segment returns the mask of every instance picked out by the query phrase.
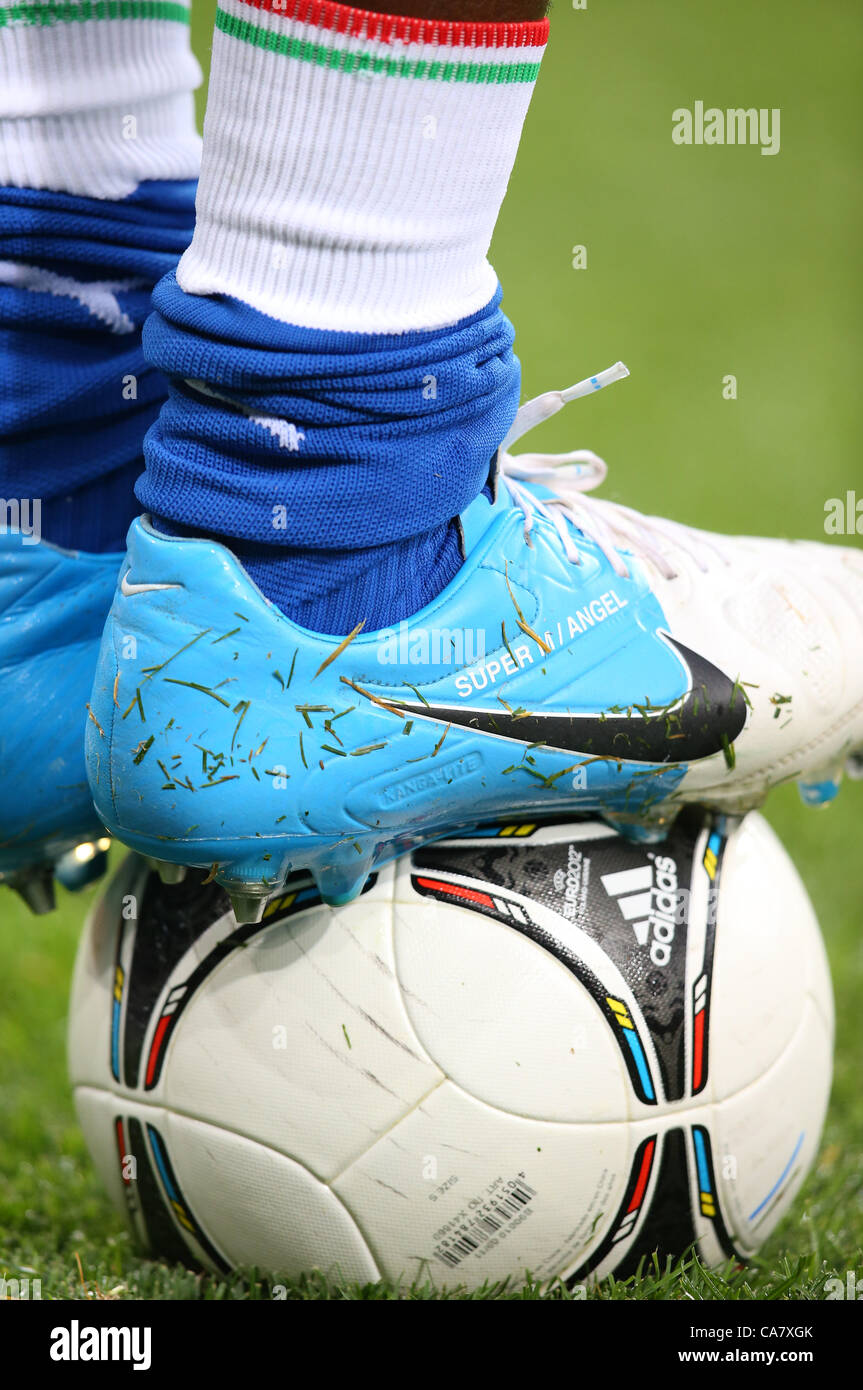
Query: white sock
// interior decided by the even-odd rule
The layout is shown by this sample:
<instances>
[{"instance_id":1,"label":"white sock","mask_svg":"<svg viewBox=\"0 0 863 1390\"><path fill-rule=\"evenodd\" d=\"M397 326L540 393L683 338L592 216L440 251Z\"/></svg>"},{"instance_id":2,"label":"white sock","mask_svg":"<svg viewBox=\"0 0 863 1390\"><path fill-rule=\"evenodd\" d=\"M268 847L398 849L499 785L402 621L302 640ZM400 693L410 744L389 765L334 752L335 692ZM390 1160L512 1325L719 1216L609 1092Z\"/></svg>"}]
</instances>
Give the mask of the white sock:
<instances>
[{"instance_id":1,"label":"white sock","mask_svg":"<svg viewBox=\"0 0 863 1390\"><path fill-rule=\"evenodd\" d=\"M179 265L178 282L190 295L228 294L284 322L311 327L361 332L397 332L446 326L484 307L498 283L486 256L503 199L547 36L547 21L474 25L387 17L320 0L219 0L194 238Z\"/></svg>"},{"instance_id":2,"label":"white sock","mask_svg":"<svg viewBox=\"0 0 863 1390\"><path fill-rule=\"evenodd\" d=\"M195 128L193 95L202 75L190 48L188 0L0 0L0 184L58 191L106 199L122 199L144 180L177 180L197 177L201 145Z\"/></svg>"}]
</instances>

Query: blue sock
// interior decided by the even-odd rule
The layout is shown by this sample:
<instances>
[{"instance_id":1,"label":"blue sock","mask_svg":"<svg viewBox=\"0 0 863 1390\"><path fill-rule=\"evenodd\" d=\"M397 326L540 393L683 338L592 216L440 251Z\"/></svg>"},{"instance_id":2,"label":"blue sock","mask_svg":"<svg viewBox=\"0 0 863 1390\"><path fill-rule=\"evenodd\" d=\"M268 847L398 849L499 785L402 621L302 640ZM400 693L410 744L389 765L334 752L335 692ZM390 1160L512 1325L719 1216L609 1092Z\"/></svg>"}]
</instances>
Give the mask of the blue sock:
<instances>
[{"instance_id":1,"label":"blue sock","mask_svg":"<svg viewBox=\"0 0 863 1390\"><path fill-rule=\"evenodd\" d=\"M141 332L154 283L173 268L191 238L194 222L195 181L143 182L133 194L118 202L31 189L0 187L0 416L0 496L40 501L42 536L60 547L98 552L122 549L128 524L139 511L133 485L143 466L142 440L167 394L167 381L142 355Z\"/></svg>"},{"instance_id":2,"label":"blue sock","mask_svg":"<svg viewBox=\"0 0 863 1390\"><path fill-rule=\"evenodd\" d=\"M138 499L163 528L177 534L210 535L230 546L266 596L294 620L317 631L344 635L362 620L367 631L392 625L429 603L455 575L462 561L456 517L487 485L491 464L518 408L520 378L511 325L500 310L500 289L483 309L443 330L374 335L294 327L227 297L185 295L170 274L156 288L143 339L148 360L169 377L170 396L145 441L146 470L137 487Z\"/></svg>"}]
</instances>

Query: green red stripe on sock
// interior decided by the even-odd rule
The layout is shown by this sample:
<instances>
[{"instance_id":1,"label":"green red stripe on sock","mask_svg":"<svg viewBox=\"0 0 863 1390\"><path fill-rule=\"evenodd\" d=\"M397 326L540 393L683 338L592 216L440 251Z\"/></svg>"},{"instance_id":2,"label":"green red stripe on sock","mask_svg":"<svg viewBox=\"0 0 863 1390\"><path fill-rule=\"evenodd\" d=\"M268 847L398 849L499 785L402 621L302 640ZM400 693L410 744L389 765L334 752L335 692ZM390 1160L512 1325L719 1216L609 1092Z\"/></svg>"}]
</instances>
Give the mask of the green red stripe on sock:
<instances>
[{"instance_id":1,"label":"green red stripe on sock","mask_svg":"<svg viewBox=\"0 0 863 1390\"><path fill-rule=\"evenodd\" d=\"M187 7L172 0L56 0L56 3L17 3L0 7L0 29L15 24L35 26L50 26L58 23L113 19L137 19L169 21L190 24L189 11Z\"/></svg>"},{"instance_id":2,"label":"green red stripe on sock","mask_svg":"<svg viewBox=\"0 0 863 1390\"><path fill-rule=\"evenodd\" d=\"M549 20L513 22L457 22L389 15L356 8L329 0L240 0L244 4L279 17L346 36L386 42L433 44L445 47L497 48L542 47L548 42Z\"/></svg>"},{"instance_id":3,"label":"green red stripe on sock","mask_svg":"<svg viewBox=\"0 0 863 1390\"><path fill-rule=\"evenodd\" d=\"M215 27L227 36L261 49L322 67L353 73L363 72L388 76L449 82L483 84L533 83L537 80L540 65L538 61L508 62L440 58L432 60L416 59L405 56L392 57L314 42L254 24L217 9Z\"/></svg>"}]
</instances>

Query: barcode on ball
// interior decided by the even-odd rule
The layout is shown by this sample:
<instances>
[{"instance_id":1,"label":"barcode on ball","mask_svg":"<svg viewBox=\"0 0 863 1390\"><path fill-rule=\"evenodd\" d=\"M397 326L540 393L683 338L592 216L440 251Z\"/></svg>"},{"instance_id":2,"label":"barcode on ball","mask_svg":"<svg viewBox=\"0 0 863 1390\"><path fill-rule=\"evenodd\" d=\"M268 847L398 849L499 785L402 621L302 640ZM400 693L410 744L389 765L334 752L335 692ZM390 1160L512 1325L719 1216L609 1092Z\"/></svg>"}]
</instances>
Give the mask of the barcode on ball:
<instances>
[{"instance_id":1,"label":"barcode on ball","mask_svg":"<svg viewBox=\"0 0 863 1390\"><path fill-rule=\"evenodd\" d=\"M512 1218L524 1211L537 1192L522 1181L507 1190L506 1194L490 1198L488 1210L465 1225L457 1236L452 1238L446 1248L439 1247L435 1252L437 1258L448 1267L455 1267L503 1229Z\"/></svg>"}]
</instances>

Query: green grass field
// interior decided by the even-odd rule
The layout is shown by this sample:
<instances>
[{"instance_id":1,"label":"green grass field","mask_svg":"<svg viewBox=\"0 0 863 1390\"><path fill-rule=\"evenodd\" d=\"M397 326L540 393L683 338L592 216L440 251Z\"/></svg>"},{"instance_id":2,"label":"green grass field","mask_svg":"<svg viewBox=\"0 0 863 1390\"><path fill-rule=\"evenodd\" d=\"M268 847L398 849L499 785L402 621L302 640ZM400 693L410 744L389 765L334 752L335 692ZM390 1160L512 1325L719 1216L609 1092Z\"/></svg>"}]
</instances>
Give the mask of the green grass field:
<instances>
[{"instance_id":1,"label":"green grass field","mask_svg":"<svg viewBox=\"0 0 863 1390\"><path fill-rule=\"evenodd\" d=\"M566 385L623 357L633 377L597 399L571 406L531 439L531 448L595 448L611 465L606 496L712 529L823 538L824 503L860 483L861 272L856 232L860 222L862 135L856 107L863 61L863 23L851 0L759 6L740 0L710 7L683 0L591 0L583 11L558 3L547 56L492 256L505 290L505 308L516 325L526 395ZM76 1125L65 1078L64 1045L66 997L74 950L90 894L62 897L59 913L37 921L6 892L0 904L0 1274L41 1277L44 1298L266 1298L270 1287L252 1272L224 1282L148 1261L137 1252L101 1190ZM790 848L811 893L827 940L837 1002L836 1079L820 1159L795 1207L754 1264L742 1272L707 1273L693 1261L625 1284L605 1283L590 1296L615 1299L820 1298L826 1278L863 1268L863 1044L859 1022L863 1007L863 784L851 784L828 812L805 810L790 786L773 793L766 813ZM781 108L781 152L764 158L757 147L678 147L671 142L671 112L700 99L707 105ZM334 1289L312 1276L290 1290L296 1299L394 1297L387 1288ZM195 42L205 63L213 0L196 0ZM513 1299L566 1296L513 1287L470 1296ZM587 268L572 269L572 248L587 247ZM737 379L737 399L723 399L723 378ZM420 1287L417 1299L440 1296Z\"/></svg>"}]
</instances>

